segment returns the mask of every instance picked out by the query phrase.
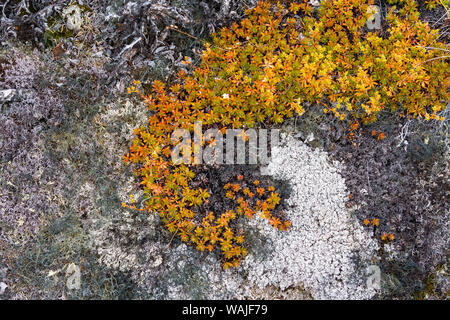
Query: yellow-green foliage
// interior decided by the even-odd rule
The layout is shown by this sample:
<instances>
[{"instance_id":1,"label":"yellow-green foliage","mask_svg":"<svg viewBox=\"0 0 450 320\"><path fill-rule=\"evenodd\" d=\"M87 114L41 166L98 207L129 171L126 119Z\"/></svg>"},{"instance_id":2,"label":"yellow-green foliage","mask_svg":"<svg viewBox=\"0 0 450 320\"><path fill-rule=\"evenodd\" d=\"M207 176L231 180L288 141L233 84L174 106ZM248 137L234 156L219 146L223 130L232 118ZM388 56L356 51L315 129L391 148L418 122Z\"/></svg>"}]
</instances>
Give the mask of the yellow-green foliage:
<instances>
[{"instance_id":1,"label":"yellow-green foliage","mask_svg":"<svg viewBox=\"0 0 450 320\"><path fill-rule=\"evenodd\" d=\"M436 8L436 6L440 5L447 9L448 10L449 5L450 1L448 0L425 0L426 8L428 9L432 9ZM388 3L392 5L395 4L403 4L407 1L403 0L387 0Z\"/></svg>"},{"instance_id":2,"label":"yellow-green foliage","mask_svg":"<svg viewBox=\"0 0 450 320\"><path fill-rule=\"evenodd\" d=\"M365 30L369 3L361 0L325 0L316 14L307 1L285 5L260 2L255 9L247 11L247 17L240 22L221 30L204 49L200 65L194 68L190 77L181 71L177 83L168 89L159 81L154 81L152 94L145 95L139 91L139 82L128 90L141 95L151 112L148 127L135 130L136 138L124 160L137 164L136 173L141 177L144 190L148 197L142 210L159 213L164 224L183 241L195 244L199 250L212 250L218 245L224 257L224 267L236 266L246 254L243 237L231 228L230 222L241 214L251 217L257 211L275 227L286 230L290 223L277 220L270 213L279 201L278 194L273 192L255 208L248 208L245 198L256 193L248 189L240 196L231 184L225 191L230 199L236 199L238 207L222 213L211 213L199 218L197 208L210 198L207 190L191 188L188 182L194 178L194 173L185 165L174 166L170 161L171 145L170 136L174 129L184 128L192 131L194 122L201 120L206 127L253 127L262 122L279 124L286 118L305 113L304 102L322 106L325 112L331 112L341 119L360 119L364 123L375 121L379 112L384 109L402 116L408 115L436 119L448 100L449 71L444 44L437 41L438 32L419 20L415 2L406 0L398 14L388 13L388 29L382 32Z\"/></svg>"}]
</instances>

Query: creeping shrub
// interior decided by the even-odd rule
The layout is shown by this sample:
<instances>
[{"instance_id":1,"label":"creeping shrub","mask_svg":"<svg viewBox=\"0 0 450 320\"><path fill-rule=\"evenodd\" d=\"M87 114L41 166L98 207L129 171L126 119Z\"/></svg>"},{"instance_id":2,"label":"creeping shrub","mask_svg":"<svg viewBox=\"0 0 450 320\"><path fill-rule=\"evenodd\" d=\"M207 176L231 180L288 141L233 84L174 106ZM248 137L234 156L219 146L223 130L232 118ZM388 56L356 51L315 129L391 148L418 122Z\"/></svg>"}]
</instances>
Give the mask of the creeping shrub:
<instances>
[{"instance_id":1,"label":"creeping shrub","mask_svg":"<svg viewBox=\"0 0 450 320\"><path fill-rule=\"evenodd\" d=\"M290 222L276 220L270 213L279 201L278 193L272 192L268 199L251 209L244 197L237 195L239 185L226 185L227 198L236 199L238 207L222 213L211 212L200 218L194 209L209 198L208 190L191 188L189 182L195 175L186 164L174 166L169 157L171 153L171 131L182 128L193 131L194 121L202 121L207 127L226 128L249 128L262 124L278 124L287 118L305 113L305 105L320 105L326 113L331 112L342 120L359 121L366 124L375 121L382 110L403 116L440 119L437 113L444 108L449 96L448 58L444 44L438 41L438 31L430 28L428 24L420 21L415 0L405 0L397 14L393 7L387 15L387 30L368 31L365 25L370 16L368 6L372 3L361 0L324 0L316 13L307 1L274 4L262 1L253 9L246 12L247 17L214 35L211 42L205 45L200 66L193 66L191 75L180 72L176 83L169 88L159 81L153 82L151 94L141 92L139 81L134 83L129 92L136 92L143 98L151 113L148 126L135 129L136 137L129 152L124 158L126 162L134 163L147 197L142 210L159 213L164 224L183 241L195 244L199 250L212 250L218 245L223 255L225 268L237 265L246 254L243 237L232 230L231 223L239 215L253 216L253 212L260 212L273 226L285 230ZM246 189L246 197L255 193Z\"/></svg>"}]
</instances>

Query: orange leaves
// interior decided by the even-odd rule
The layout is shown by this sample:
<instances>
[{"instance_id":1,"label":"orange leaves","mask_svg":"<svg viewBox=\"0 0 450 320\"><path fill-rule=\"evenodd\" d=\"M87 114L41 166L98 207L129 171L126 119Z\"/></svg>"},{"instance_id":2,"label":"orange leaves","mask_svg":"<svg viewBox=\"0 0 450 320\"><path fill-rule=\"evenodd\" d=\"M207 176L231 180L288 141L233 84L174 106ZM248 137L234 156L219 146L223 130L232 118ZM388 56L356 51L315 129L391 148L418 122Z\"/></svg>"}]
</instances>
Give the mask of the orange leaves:
<instances>
[{"instance_id":1,"label":"orange leaves","mask_svg":"<svg viewBox=\"0 0 450 320\"><path fill-rule=\"evenodd\" d=\"M359 126L359 122L357 120L353 122L350 122L350 130L357 130Z\"/></svg>"},{"instance_id":2,"label":"orange leaves","mask_svg":"<svg viewBox=\"0 0 450 320\"><path fill-rule=\"evenodd\" d=\"M127 92L128 94L135 93L140 93L139 89L139 85L142 83L138 80L133 80L132 82L132 86L131 86L127 88Z\"/></svg>"},{"instance_id":3,"label":"orange leaves","mask_svg":"<svg viewBox=\"0 0 450 320\"><path fill-rule=\"evenodd\" d=\"M261 217L268 220L273 227L282 230L286 230L290 225L289 221L282 222L280 218L274 217L271 213L280 202L280 198L278 193L272 192L276 189L272 186L268 186L267 190L271 192L269 197L262 197L267 194L266 192L266 188L262 187L257 187L262 183L258 180L255 180L250 184L245 183L243 175L238 175L238 181L242 181L241 183L248 186L239 189L235 187L236 192L242 190L238 197L231 189L234 186L240 186L237 184L229 183L224 186L224 189L227 190L227 197L233 200L237 198L236 203L238 204L237 213L240 215L244 215L250 218L254 216L254 214L258 212ZM256 199L252 198L256 195L250 190L252 189L257 193ZM247 200L244 198L247 197Z\"/></svg>"},{"instance_id":4,"label":"orange leaves","mask_svg":"<svg viewBox=\"0 0 450 320\"><path fill-rule=\"evenodd\" d=\"M367 218L363 220L363 224L366 226L370 226L369 225L373 227L374 234L375 236L375 231L377 230L380 225L380 222L378 218L373 218L371 221ZM395 235L392 233L385 233L385 232L380 235L380 238L383 243L390 241L392 241L395 239Z\"/></svg>"},{"instance_id":5,"label":"orange leaves","mask_svg":"<svg viewBox=\"0 0 450 320\"><path fill-rule=\"evenodd\" d=\"M382 132L377 132L376 130L372 130L371 133L371 135L377 138L377 140L381 141L385 138L385 134Z\"/></svg>"},{"instance_id":6,"label":"orange leaves","mask_svg":"<svg viewBox=\"0 0 450 320\"><path fill-rule=\"evenodd\" d=\"M387 234L388 233L383 233L380 237L381 240L384 241L393 241L395 239L395 235L391 233Z\"/></svg>"},{"instance_id":7,"label":"orange leaves","mask_svg":"<svg viewBox=\"0 0 450 320\"><path fill-rule=\"evenodd\" d=\"M153 83L152 87L155 94L158 95L165 95L165 84L158 80L155 80Z\"/></svg>"},{"instance_id":8,"label":"orange leaves","mask_svg":"<svg viewBox=\"0 0 450 320\"><path fill-rule=\"evenodd\" d=\"M235 195L234 192L232 192L231 190L226 192L226 197L233 200L235 199Z\"/></svg>"},{"instance_id":9,"label":"orange leaves","mask_svg":"<svg viewBox=\"0 0 450 320\"><path fill-rule=\"evenodd\" d=\"M151 185L149 188L154 194L158 195L164 192L164 188L163 188L159 185L153 184L155 185Z\"/></svg>"},{"instance_id":10,"label":"orange leaves","mask_svg":"<svg viewBox=\"0 0 450 320\"><path fill-rule=\"evenodd\" d=\"M262 196L264 194L265 190L264 188L257 188L257 190L256 190L259 195Z\"/></svg>"},{"instance_id":11,"label":"orange leaves","mask_svg":"<svg viewBox=\"0 0 450 320\"><path fill-rule=\"evenodd\" d=\"M324 0L314 18L309 1L285 2L272 6L269 2L261 1L254 9L246 11L247 17L214 35L210 44L206 45L201 62L195 67L189 59L185 60L191 72L180 71L177 78L168 89L161 81L153 81L151 94L145 95L140 91L141 83L134 80L127 93L137 93L151 112L147 128L139 128L134 131L136 136L128 154L123 156L124 162L135 164L148 200L142 210L159 213L163 222L171 232L176 232L182 241L193 243L199 250L210 251L219 246L224 258L224 268L236 266L246 253L241 246L244 242L242 235L236 236L230 228L230 223L238 214L252 217L257 212L276 228L284 231L290 223L273 216L273 211L281 200L274 187L265 185L264 181L255 180L247 184L243 176L239 176L236 183L225 184L225 196L233 201L236 210L196 219L209 195L206 190L190 188L194 173L184 164L176 166L170 161L171 147L171 133L176 129L193 130L194 121L203 120L208 126L220 128L223 134L227 128L253 127L260 123L280 123L296 114L303 115L306 102L313 104L326 103L324 112L330 112L340 119L349 119L349 138L353 139L362 125L375 121L379 113L387 106L405 116L440 119L438 113L446 107L443 101L450 100L448 89L448 59L439 58L439 50L422 49L433 42L433 47L446 49L445 45L437 41L438 33L418 19L418 13L411 0L399 16L392 12L388 14L388 38L381 38L377 32L366 31L363 27L367 19L367 2L360 0ZM377 228L380 221L365 219L363 224ZM385 137L385 133L374 131L373 136L381 142ZM298 17L293 15L302 15L300 34ZM386 233L386 239L394 238Z\"/></svg>"},{"instance_id":12,"label":"orange leaves","mask_svg":"<svg viewBox=\"0 0 450 320\"><path fill-rule=\"evenodd\" d=\"M300 9L300 4L295 2L294 2L292 3L291 3L289 7L289 11L290 11L295 14L297 14L297 13Z\"/></svg>"},{"instance_id":13,"label":"orange leaves","mask_svg":"<svg viewBox=\"0 0 450 320\"><path fill-rule=\"evenodd\" d=\"M363 222L364 225L368 226L370 225L374 227L378 227L380 223L379 219L378 218L374 218L370 221L369 219L364 219Z\"/></svg>"},{"instance_id":14,"label":"orange leaves","mask_svg":"<svg viewBox=\"0 0 450 320\"><path fill-rule=\"evenodd\" d=\"M232 184L231 187L234 192L238 192L240 189L240 185L238 184Z\"/></svg>"},{"instance_id":15,"label":"orange leaves","mask_svg":"<svg viewBox=\"0 0 450 320\"><path fill-rule=\"evenodd\" d=\"M351 140L355 139L357 131L359 127L359 121L357 120L353 121L350 121L349 124L349 129L346 130L349 131L350 131L347 137L350 141Z\"/></svg>"},{"instance_id":16,"label":"orange leaves","mask_svg":"<svg viewBox=\"0 0 450 320\"><path fill-rule=\"evenodd\" d=\"M305 110L301 104L301 99L298 99L290 103L291 110L292 109L300 116L304 114L305 112Z\"/></svg>"},{"instance_id":17,"label":"orange leaves","mask_svg":"<svg viewBox=\"0 0 450 320\"><path fill-rule=\"evenodd\" d=\"M378 218L374 218L371 223L373 227L374 226L379 226L379 219Z\"/></svg>"}]
</instances>

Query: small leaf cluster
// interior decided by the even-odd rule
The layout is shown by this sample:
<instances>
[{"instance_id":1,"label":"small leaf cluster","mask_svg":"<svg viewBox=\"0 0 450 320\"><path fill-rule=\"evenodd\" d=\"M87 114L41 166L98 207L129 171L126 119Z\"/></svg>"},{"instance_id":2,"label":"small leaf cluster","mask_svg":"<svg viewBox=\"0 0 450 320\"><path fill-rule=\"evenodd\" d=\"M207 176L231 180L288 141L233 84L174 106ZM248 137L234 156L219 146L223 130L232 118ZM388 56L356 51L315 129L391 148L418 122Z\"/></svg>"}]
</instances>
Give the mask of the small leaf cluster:
<instances>
[{"instance_id":1,"label":"small leaf cluster","mask_svg":"<svg viewBox=\"0 0 450 320\"><path fill-rule=\"evenodd\" d=\"M236 182L225 184L224 188L226 191L226 197L235 201L237 207L236 212L241 215L251 218L256 214L257 214L263 218L268 220L269 224L275 228L285 231L289 228L291 224L290 221L283 221L278 217L273 216L271 213L280 202L281 200L279 193L275 192L275 187L271 185L266 186L258 180L248 183L244 180L242 175L239 175Z\"/></svg>"},{"instance_id":2,"label":"small leaf cluster","mask_svg":"<svg viewBox=\"0 0 450 320\"><path fill-rule=\"evenodd\" d=\"M444 7L447 11L448 10L450 2L449 0L425 0L426 9L431 10L435 8L439 5ZM388 3L392 5L397 4L402 5L400 4L404 4L405 1L403 0L387 0L387 4Z\"/></svg>"},{"instance_id":3,"label":"small leaf cluster","mask_svg":"<svg viewBox=\"0 0 450 320\"><path fill-rule=\"evenodd\" d=\"M366 226L371 226L373 227L374 235L376 230L380 225L380 222L378 218L373 218L371 222L368 218L364 219L363 224ZM395 235L392 233L382 233L380 236L381 241L385 242L392 241L395 239Z\"/></svg>"}]
</instances>

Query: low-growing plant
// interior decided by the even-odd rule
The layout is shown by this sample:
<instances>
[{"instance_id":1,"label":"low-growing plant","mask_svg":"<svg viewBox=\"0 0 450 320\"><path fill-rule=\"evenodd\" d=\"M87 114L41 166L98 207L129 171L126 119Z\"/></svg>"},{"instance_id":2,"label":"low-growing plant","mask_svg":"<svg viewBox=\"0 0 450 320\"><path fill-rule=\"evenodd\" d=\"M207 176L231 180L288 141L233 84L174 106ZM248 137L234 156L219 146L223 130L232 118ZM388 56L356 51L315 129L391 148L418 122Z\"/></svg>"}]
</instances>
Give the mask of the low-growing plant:
<instances>
[{"instance_id":1,"label":"low-growing plant","mask_svg":"<svg viewBox=\"0 0 450 320\"><path fill-rule=\"evenodd\" d=\"M449 0L425 0L425 4L426 8L430 10L435 8L439 5L443 7L448 11L449 3L450 3ZM400 4L400 5L405 3L405 0L387 0L387 3L392 4L390 5Z\"/></svg>"},{"instance_id":2,"label":"low-growing plant","mask_svg":"<svg viewBox=\"0 0 450 320\"><path fill-rule=\"evenodd\" d=\"M225 185L226 197L235 200L237 208L221 213L210 212L202 216L195 210L209 198L208 190L191 188L189 183L194 177L194 172L186 165L173 165L170 159L172 143L170 136L173 130L182 128L193 131L194 122L201 121L205 126L221 128L250 128L264 123L268 125L278 124L287 118L305 113L305 105L321 105L325 113L331 112L342 120L347 119L356 131L360 121L365 124L375 121L382 110L404 116L439 119L437 113L444 108L449 96L448 57L441 54L447 50L443 43L438 42L438 31L430 28L428 24L420 21L415 0L405 0L397 14L393 8L388 12L386 30L367 31L365 25L370 16L368 6L373 2L360 0L324 0L316 13L307 0L285 4L261 1L255 8L246 12L247 17L214 35L211 42L206 44L200 64L194 67L188 58L184 62L191 67L193 73L179 72L177 82L168 88L160 81L153 82L151 93L142 93L139 82L134 82L128 93L138 92L150 110L148 126L135 129L136 138L124 160L136 165L135 173L140 176L146 197L142 210L158 213L169 231L178 235L182 241L193 243L198 249L212 251L217 245L222 252L225 268L237 265L247 252L243 246L244 238L233 229L231 222L240 215L251 217L257 211L275 227L286 230L290 222L277 220L270 213L281 199L273 189L267 191L255 181L250 191L250 183L243 189L239 183ZM248 198L269 196L251 208ZM376 133L377 139L383 140L384 133ZM123 205L138 209L135 205Z\"/></svg>"}]
</instances>

